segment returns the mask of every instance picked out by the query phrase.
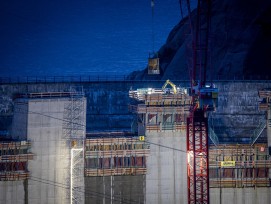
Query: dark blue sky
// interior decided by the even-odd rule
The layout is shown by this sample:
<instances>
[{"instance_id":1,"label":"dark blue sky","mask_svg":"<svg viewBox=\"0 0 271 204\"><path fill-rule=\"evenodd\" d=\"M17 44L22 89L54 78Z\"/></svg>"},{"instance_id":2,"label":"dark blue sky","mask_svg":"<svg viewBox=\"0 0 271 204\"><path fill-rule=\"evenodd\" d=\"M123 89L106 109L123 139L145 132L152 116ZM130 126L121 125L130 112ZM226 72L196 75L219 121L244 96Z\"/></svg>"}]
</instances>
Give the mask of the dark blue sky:
<instances>
[{"instance_id":1,"label":"dark blue sky","mask_svg":"<svg viewBox=\"0 0 271 204\"><path fill-rule=\"evenodd\" d=\"M71 75L90 74L93 72L113 72L119 74L126 74L132 71L145 68L147 60L148 54L152 49L152 39L151 34L152 22L150 0L67 0L63 1L59 0L11 0L0 2L0 30L1 34L0 45L0 64L1 76L18 76ZM158 50L166 40L167 36L170 31L180 20L179 0L156 0L154 14L155 49Z\"/></svg>"}]
</instances>

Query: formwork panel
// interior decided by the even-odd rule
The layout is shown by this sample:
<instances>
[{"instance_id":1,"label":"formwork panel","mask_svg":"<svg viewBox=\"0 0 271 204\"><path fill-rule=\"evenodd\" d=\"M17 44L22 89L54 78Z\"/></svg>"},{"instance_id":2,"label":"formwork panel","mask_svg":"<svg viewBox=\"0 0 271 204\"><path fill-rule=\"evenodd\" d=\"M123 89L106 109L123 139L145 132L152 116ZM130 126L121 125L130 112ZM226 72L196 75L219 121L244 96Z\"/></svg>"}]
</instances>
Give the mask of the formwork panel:
<instances>
[{"instance_id":1,"label":"formwork panel","mask_svg":"<svg viewBox=\"0 0 271 204\"><path fill-rule=\"evenodd\" d=\"M271 163L269 157L268 151L267 144L256 144L252 146L250 145L219 145L215 147L211 146L209 153L210 171L210 187L233 188L239 188L262 187L270 187L268 171L271 167Z\"/></svg>"}]
</instances>

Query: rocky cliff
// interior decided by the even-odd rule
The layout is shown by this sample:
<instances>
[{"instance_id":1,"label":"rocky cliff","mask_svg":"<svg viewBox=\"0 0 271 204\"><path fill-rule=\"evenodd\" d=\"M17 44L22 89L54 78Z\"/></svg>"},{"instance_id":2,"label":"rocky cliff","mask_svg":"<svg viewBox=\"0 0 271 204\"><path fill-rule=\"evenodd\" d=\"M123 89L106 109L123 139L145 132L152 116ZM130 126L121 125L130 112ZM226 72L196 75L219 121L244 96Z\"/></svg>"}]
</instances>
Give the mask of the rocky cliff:
<instances>
[{"instance_id":1,"label":"rocky cliff","mask_svg":"<svg viewBox=\"0 0 271 204\"><path fill-rule=\"evenodd\" d=\"M212 10L210 42L210 46L211 62L208 67L208 78L217 79L271 79L271 62L270 58L271 48L271 0L256 1L252 0L243 1L229 0L213 0L212 6ZM189 79L188 71L189 61L192 61L191 37L188 17L184 17L173 29L170 33L166 42L160 49L158 53L160 60L160 75L153 76L147 75L147 70L132 73L131 76L137 79ZM195 20L196 16L195 10L192 14L192 19Z\"/></svg>"}]
</instances>

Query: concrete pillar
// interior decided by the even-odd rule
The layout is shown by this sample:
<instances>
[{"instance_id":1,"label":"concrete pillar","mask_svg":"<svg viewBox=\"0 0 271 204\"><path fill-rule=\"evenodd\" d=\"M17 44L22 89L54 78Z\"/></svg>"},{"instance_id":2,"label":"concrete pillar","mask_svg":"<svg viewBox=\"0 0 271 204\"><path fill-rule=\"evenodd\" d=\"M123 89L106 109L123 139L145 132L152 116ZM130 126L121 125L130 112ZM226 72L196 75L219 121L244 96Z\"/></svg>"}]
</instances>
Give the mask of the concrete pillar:
<instances>
[{"instance_id":1,"label":"concrete pillar","mask_svg":"<svg viewBox=\"0 0 271 204\"><path fill-rule=\"evenodd\" d=\"M271 107L270 105L267 111L267 118L266 123L267 123L266 125L267 129L267 133L268 149L269 155L271 155ZM269 168L269 180L271 180L271 168Z\"/></svg>"},{"instance_id":2,"label":"concrete pillar","mask_svg":"<svg viewBox=\"0 0 271 204\"><path fill-rule=\"evenodd\" d=\"M147 164L148 172L146 176L146 203L151 204L156 204L171 203L175 204L180 203L187 203L187 172L186 170L187 158L185 150L186 148L186 136L185 131L178 132L174 132L165 130L161 132L147 132L146 135L150 143L150 155L147 160Z\"/></svg>"},{"instance_id":3,"label":"concrete pillar","mask_svg":"<svg viewBox=\"0 0 271 204\"><path fill-rule=\"evenodd\" d=\"M68 109L67 105L71 104L71 98L63 98L48 98L19 99L15 101L15 111L14 117L17 122L13 124L12 130L15 138L31 140L31 152L35 154L35 159L28 162L28 169L31 175L26 187L27 191L25 195L25 202L36 204L37 203L59 203L61 204L70 203L71 160L71 147L70 142L67 137L70 127L63 128L67 125L66 121L72 121L64 116L70 116L72 110ZM76 160L81 167L82 171L76 174L78 179L77 181L83 189L79 191L81 194L80 203L84 203L84 178L83 165L84 159L83 156ZM85 98L82 98L83 108L80 114L82 127L85 127L86 121L86 102ZM72 128L74 137L80 136L84 141L85 137L85 129L75 132L75 128ZM22 203L17 200L12 203ZM13 192L19 195L17 190ZM20 190L20 194L24 192L24 190ZM17 185L23 188L23 185Z\"/></svg>"},{"instance_id":4,"label":"concrete pillar","mask_svg":"<svg viewBox=\"0 0 271 204\"><path fill-rule=\"evenodd\" d=\"M267 111L267 118L266 122L267 124L266 123L267 131L267 136L269 151L269 156L271 153L271 106L269 106L269 109Z\"/></svg>"}]
</instances>

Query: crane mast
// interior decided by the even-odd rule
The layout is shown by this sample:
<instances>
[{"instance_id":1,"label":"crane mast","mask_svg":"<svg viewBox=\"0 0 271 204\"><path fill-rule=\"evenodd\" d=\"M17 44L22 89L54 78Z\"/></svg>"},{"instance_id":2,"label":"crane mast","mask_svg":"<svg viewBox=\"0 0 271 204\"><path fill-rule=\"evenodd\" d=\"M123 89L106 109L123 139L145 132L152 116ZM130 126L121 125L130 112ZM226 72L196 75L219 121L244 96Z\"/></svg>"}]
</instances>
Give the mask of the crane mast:
<instances>
[{"instance_id":1,"label":"crane mast","mask_svg":"<svg viewBox=\"0 0 271 204\"><path fill-rule=\"evenodd\" d=\"M190 92L192 99L190 111L190 115L187 119L187 173L188 195L188 204L209 204L209 172L208 149L208 126L207 111L214 111L216 107L218 90L211 83L207 86L206 81L209 52L209 36L211 13L211 0L198 0L197 3L198 3L196 15L196 21L192 21L192 13L189 7L189 16L192 36L193 60L192 66L190 72L191 87ZM190 5L189 0L187 0L187 5Z\"/></svg>"}]
</instances>

